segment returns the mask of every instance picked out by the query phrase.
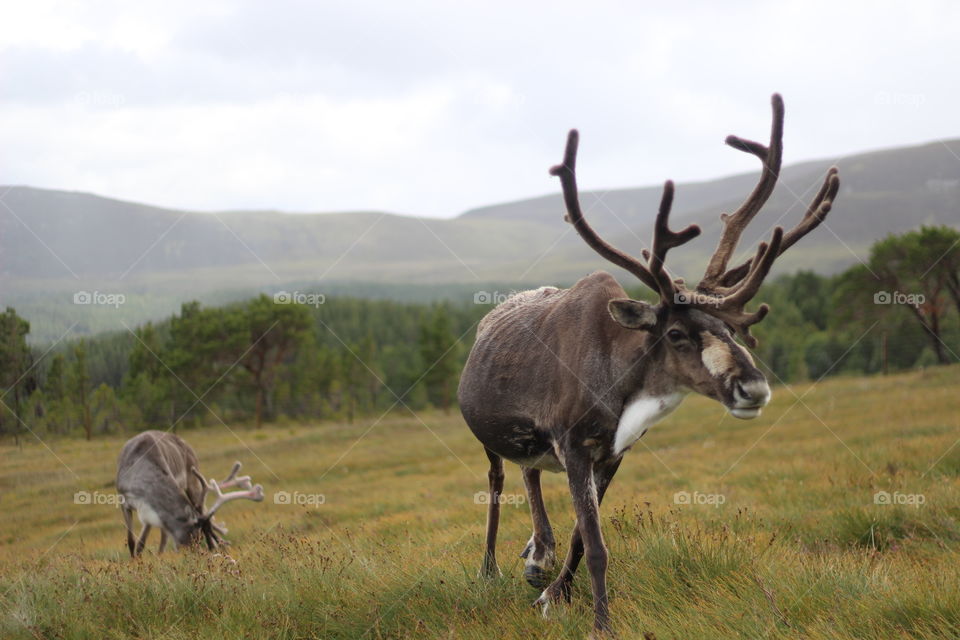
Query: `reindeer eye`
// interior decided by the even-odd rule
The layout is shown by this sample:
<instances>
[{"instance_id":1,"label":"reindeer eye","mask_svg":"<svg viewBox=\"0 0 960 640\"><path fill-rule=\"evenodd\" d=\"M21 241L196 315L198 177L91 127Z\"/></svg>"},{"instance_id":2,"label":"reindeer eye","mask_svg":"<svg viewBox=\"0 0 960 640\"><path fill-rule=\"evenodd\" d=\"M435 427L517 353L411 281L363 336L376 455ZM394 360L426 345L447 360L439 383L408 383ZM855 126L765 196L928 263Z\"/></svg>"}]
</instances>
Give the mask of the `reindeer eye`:
<instances>
[{"instance_id":1,"label":"reindeer eye","mask_svg":"<svg viewBox=\"0 0 960 640\"><path fill-rule=\"evenodd\" d=\"M684 339L685 335L680 331L676 329L672 329L668 331L667 335L670 340L674 342L678 342Z\"/></svg>"}]
</instances>

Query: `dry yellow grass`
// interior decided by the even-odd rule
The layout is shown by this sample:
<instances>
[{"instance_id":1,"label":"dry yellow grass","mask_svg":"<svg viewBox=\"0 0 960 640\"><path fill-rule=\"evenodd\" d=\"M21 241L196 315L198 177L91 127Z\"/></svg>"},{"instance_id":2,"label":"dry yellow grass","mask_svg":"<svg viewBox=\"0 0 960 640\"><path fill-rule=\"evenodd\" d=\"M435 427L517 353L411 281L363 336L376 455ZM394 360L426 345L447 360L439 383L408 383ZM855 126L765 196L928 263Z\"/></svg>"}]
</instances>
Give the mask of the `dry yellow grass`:
<instances>
[{"instance_id":1,"label":"dry yellow grass","mask_svg":"<svg viewBox=\"0 0 960 640\"><path fill-rule=\"evenodd\" d=\"M545 621L529 606L536 595L522 580L518 554L530 533L526 505L504 507L499 548L504 578L490 582L477 578L485 515L473 498L486 484L483 452L457 414L391 415L380 421L227 430L223 427L182 433L198 452L205 473L220 476L238 458L268 493L264 504L233 503L222 510L232 543L229 559L195 551L156 556L156 531L141 562L128 560L120 511L110 504L75 504L74 493L84 490L104 501L112 492L116 457L125 438L93 441L62 440L0 447L0 638L144 637L423 638L580 638L590 630L589 582L579 575L572 604ZM960 638L960 366L882 378L845 378L775 390L774 402L757 421L736 421L710 400L693 397L630 451L603 505L604 531L611 552L610 583L614 623L620 637L695 638ZM563 553L572 519L564 476L545 476L546 499ZM508 466L507 495L523 493L518 469ZM876 504L876 494L887 491L893 504ZM279 491L290 493L290 505L273 501Z\"/></svg>"}]
</instances>

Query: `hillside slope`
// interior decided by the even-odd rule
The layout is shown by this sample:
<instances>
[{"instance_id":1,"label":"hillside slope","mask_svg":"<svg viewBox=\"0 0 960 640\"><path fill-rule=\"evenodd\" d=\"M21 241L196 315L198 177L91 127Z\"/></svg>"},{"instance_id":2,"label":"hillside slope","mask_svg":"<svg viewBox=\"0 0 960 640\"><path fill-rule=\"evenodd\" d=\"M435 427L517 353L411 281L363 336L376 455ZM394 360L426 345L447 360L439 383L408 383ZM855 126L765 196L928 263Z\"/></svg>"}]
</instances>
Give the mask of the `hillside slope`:
<instances>
[{"instance_id":1,"label":"hillside slope","mask_svg":"<svg viewBox=\"0 0 960 640\"><path fill-rule=\"evenodd\" d=\"M209 280L219 269L254 266L265 283L275 279L271 271L284 278L325 275L329 279L469 281L477 277L514 279L542 253L552 248L549 258L532 272L537 280L569 279L572 275L558 264L590 260L590 254L562 220L563 209L559 194L472 210L448 221L372 212L291 215L273 211L230 212L217 214L177 211L79 193L8 186L0 212L0 272L9 286L18 287L28 280L71 277L133 280L158 276ZM794 250L794 265L830 271L856 260L842 245L857 251L882 236L928 223L960 224L960 140L855 155L838 160L843 185L838 205L828 222L829 230L817 232ZM698 221L704 229L703 237L684 251L691 263L710 252L719 231L718 213L735 207L752 188L756 174L744 174L711 181L678 185L673 218L677 225ZM631 248L648 239L660 192L659 186L582 193L583 205L598 232ZM787 224L799 217L810 193L816 190L830 161L817 161L785 168L776 192L752 232L757 237L781 218Z\"/></svg>"},{"instance_id":2,"label":"hillside slope","mask_svg":"<svg viewBox=\"0 0 960 640\"><path fill-rule=\"evenodd\" d=\"M141 306L122 310L128 322L135 323L174 311L182 300L208 299L229 290L242 297L261 289L277 291L297 282L318 288L359 283L432 285L456 282L488 290L487 283L567 284L598 268L613 268L588 248L564 221L559 185L556 194L476 209L453 219L439 220L377 212L292 214L270 211L207 213L171 210L87 194L20 187L0 187L0 303L27 309L27 319L52 323L44 337L55 338L78 309L69 307L74 291L114 291L141 298ZM838 271L864 257L870 244L881 237L926 224L960 225L960 139L854 155L839 159L842 187L838 202L826 223L783 257L774 268L782 272L805 268L827 273ZM753 188L756 172L678 186L672 219L676 227L696 221L705 230L701 237L670 256L670 266L676 274L695 279L719 236L719 213L735 208ZM660 194L658 187L582 192L583 206L592 224L606 239L634 254L648 243ZM814 161L787 167L772 198L740 245L744 256L778 223L789 226L799 219L831 161Z\"/></svg>"}]
</instances>

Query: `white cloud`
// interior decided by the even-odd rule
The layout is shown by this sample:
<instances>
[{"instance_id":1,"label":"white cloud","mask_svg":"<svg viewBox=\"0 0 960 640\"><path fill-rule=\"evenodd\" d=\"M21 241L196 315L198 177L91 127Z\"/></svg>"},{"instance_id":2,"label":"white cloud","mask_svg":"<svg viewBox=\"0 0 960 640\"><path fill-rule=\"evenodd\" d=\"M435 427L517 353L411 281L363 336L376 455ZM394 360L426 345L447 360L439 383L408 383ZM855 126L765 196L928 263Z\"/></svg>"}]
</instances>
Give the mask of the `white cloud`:
<instances>
[{"instance_id":1,"label":"white cloud","mask_svg":"<svg viewBox=\"0 0 960 640\"><path fill-rule=\"evenodd\" d=\"M559 159L566 129L576 125L583 133L581 170L584 188L658 183L664 179L702 179L756 168L751 160L722 147L726 133L762 138L768 127L770 92L782 91L787 103L786 162L958 135L953 106L960 97L950 65L960 51L953 33L959 10L947 2L878 7L872 3L702 3L656 8L602 3L589 9L563 3L466 5L431 2L416 5L374 4L159 3L51 4L32 2L9 7L0 28L0 73L6 89L0 99L0 182L83 190L163 205L199 209L270 207L301 211L374 209L447 216L475 206L557 190L545 169Z\"/></svg>"}]
</instances>

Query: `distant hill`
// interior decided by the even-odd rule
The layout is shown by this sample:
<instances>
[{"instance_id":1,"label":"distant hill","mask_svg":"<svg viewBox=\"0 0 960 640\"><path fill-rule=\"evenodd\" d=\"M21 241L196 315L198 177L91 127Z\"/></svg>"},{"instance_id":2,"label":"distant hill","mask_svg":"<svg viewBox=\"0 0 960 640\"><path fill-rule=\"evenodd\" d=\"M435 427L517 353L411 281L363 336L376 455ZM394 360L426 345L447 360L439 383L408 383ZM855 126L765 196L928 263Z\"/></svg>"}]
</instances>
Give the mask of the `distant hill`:
<instances>
[{"instance_id":1,"label":"distant hill","mask_svg":"<svg viewBox=\"0 0 960 640\"><path fill-rule=\"evenodd\" d=\"M166 314L182 300L225 291L280 290L290 282L315 283L318 289L338 283L340 291L351 282L398 284L568 283L597 268L612 268L585 246L564 219L558 184L556 194L471 210L452 220L439 220L373 212L291 214L273 211L195 212L171 210L87 194L21 187L0 187L0 304L63 302L69 292L94 289L126 292L144 301L136 321L155 316L158 301ZM827 223L787 253L776 268L784 272L806 267L829 274L856 261L876 239L925 224L943 223L960 227L960 139L923 145L864 153L839 159L842 191ZM669 256L673 272L695 279L716 243L719 231L719 212L733 210L754 186L756 172L704 182L678 184L672 220L676 227L696 221L704 230L703 236ZM606 239L630 252L636 252L648 242L661 190L659 186L582 193L582 203L590 221ZM817 161L785 167L775 193L740 245L744 255L777 223L790 227L801 215L831 162Z\"/></svg>"},{"instance_id":2,"label":"distant hill","mask_svg":"<svg viewBox=\"0 0 960 640\"><path fill-rule=\"evenodd\" d=\"M866 256L869 246L879 238L927 224L960 225L960 139L872 152L845 157L835 162L815 161L785 167L773 196L745 234L738 251L746 257L777 223L788 229L802 217L807 204L821 184L825 171L834 163L840 168L841 188L836 207L823 225L784 255L774 268L781 273L804 268L824 273L836 272ZM720 230L719 213L734 210L755 185L757 174L744 174L706 182L678 184L670 222L677 228L696 222L704 231L694 242L670 254L669 260L674 271L691 279L699 275L717 242ZM610 242L632 253L649 242L662 187L652 187L581 193L582 208L593 226ZM560 218L563 207L559 192L554 195L476 209L464 213L460 219L496 219L542 224L556 229L564 226ZM571 274L563 265L599 264L593 252L571 231L567 240L545 259L544 273Z\"/></svg>"}]
</instances>

